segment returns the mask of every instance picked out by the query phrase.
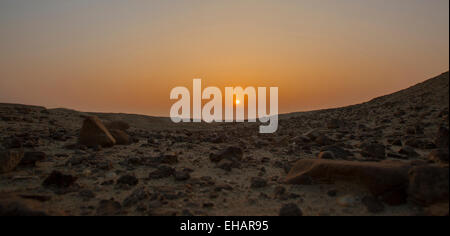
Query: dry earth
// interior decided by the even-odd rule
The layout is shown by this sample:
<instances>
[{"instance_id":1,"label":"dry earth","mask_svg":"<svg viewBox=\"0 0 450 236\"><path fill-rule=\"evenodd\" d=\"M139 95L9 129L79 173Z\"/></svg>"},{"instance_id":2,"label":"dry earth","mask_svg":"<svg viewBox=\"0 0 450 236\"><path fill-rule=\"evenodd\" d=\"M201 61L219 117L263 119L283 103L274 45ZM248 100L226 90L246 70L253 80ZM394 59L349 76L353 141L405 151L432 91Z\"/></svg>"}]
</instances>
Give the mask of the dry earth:
<instances>
[{"instance_id":1,"label":"dry earth","mask_svg":"<svg viewBox=\"0 0 450 236\"><path fill-rule=\"evenodd\" d=\"M223 124L173 124L169 119L139 115L86 113L65 109L48 109L41 107L11 104L0 104L0 215L314 215L448 215L448 180L449 72L396 93L374 99L366 103L342 108L281 115L277 133L263 135L258 133L258 123ZM90 116L97 116L101 121Z\"/></svg>"}]
</instances>

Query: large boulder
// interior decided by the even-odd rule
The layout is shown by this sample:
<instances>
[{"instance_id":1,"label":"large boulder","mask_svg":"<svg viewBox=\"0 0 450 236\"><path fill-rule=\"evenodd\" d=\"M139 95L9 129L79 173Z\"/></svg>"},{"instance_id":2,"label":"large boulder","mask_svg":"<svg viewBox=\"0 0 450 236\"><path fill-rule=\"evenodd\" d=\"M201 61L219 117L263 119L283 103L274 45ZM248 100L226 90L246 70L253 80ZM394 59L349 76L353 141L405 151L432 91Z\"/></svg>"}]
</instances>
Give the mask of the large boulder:
<instances>
[{"instance_id":1,"label":"large boulder","mask_svg":"<svg viewBox=\"0 0 450 236\"><path fill-rule=\"evenodd\" d=\"M292 167L285 180L287 184L310 184L314 182L325 182L346 181L361 184L368 188L371 193L375 196L380 197L387 203L393 205L405 203L407 195L406 195L408 184L408 172L410 168L409 164L398 162L361 162L334 160L315 159L300 160Z\"/></svg>"},{"instance_id":2,"label":"large boulder","mask_svg":"<svg viewBox=\"0 0 450 236\"><path fill-rule=\"evenodd\" d=\"M442 168L438 166L430 165L425 166L419 166L411 168L409 174L410 178L409 185L409 192L410 200L420 205L429 206L437 203L444 202L448 203L449 199L449 168Z\"/></svg>"},{"instance_id":3,"label":"large boulder","mask_svg":"<svg viewBox=\"0 0 450 236\"><path fill-rule=\"evenodd\" d=\"M117 142L114 138L103 124L98 117L94 116L90 116L85 118L83 125L80 132L79 141L80 144L85 145L89 147L94 147L99 146L108 147L112 146Z\"/></svg>"},{"instance_id":4,"label":"large boulder","mask_svg":"<svg viewBox=\"0 0 450 236\"><path fill-rule=\"evenodd\" d=\"M116 141L116 145L127 145L131 143L131 140L129 135L123 131L118 129L111 129L110 132L113 137Z\"/></svg>"},{"instance_id":5,"label":"large boulder","mask_svg":"<svg viewBox=\"0 0 450 236\"><path fill-rule=\"evenodd\" d=\"M23 157L23 151L17 150L10 150L6 151L0 151L0 173L6 173L12 171L18 166L21 161Z\"/></svg>"}]
</instances>

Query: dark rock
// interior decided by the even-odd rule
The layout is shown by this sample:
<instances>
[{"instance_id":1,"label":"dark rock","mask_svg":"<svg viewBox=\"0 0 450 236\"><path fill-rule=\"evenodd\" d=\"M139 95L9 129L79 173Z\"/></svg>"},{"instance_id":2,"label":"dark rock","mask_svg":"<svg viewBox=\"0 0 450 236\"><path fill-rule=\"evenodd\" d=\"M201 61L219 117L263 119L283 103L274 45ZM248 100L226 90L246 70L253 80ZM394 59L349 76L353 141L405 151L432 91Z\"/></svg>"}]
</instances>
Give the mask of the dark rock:
<instances>
[{"instance_id":1,"label":"dark rock","mask_svg":"<svg viewBox=\"0 0 450 236\"><path fill-rule=\"evenodd\" d=\"M236 164L229 160L223 159L225 160L221 160L217 165L217 169L218 168L222 169L226 171L231 171L233 167L238 167Z\"/></svg>"},{"instance_id":2,"label":"dark rock","mask_svg":"<svg viewBox=\"0 0 450 236\"><path fill-rule=\"evenodd\" d=\"M394 196L404 196L408 183L408 172L411 165L397 162L360 162L346 161L328 160L314 159L312 160L301 160L296 163L286 177L286 183L291 184L310 184L311 181L328 183L338 181L343 181L359 183L367 187L374 196L383 196L387 194L398 194Z\"/></svg>"},{"instance_id":3,"label":"dark rock","mask_svg":"<svg viewBox=\"0 0 450 236\"><path fill-rule=\"evenodd\" d=\"M120 203L112 199L110 200L104 200L100 201L98 206L97 209L96 214L100 216L113 216L120 215L121 213L122 207Z\"/></svg>"},{"instance_id":4,"label":"dark rock","mask_svg":"<svg viewBox=\"0 0 450 236\"><path fill-rule=\"evenodd\" d=\"M36 162L38 162L46 159L46 153L42 152L26 152L24 155L24 156L19 165L24 166L36 166Z\"/></svg>"},{"instance_id":5,"label":"dark rock","mask_svg":"<svg viewBox=\"0 0 450 236\"><path fill-rule=\"evenodd\" d=\"M399 154L397 153L392 152L388 152L387 155L387 157L399 159L406 160L408 159L408 156Z\"/></svg>"},{"instance_id":6,"label":"dark rock","mask_svg":"<svg viewBox=\"0 0 450 236\"><path fill-rule=\"evenodd\" d=\"M139 181L135 176L131 175L125 175L121 177L117 180L117 184L133 186L137 185Z\"/></svg>"},{"instance_id":7,"label":"dark rock","mask_svg":"<svg viewBox=\"0 0 450 236\"><path fill-rule=\"evenodd\" d=\"M279 213L279 216L303 216L303 214L301 210L297 205L293 203L289 203L282 206Z\"/></svg>"},{"instance_id":8,"label":"dark rock","mask_svg":"<svg viewBox=\"0 0 450 236\"><path fill-rule=\"evenodd\" d=\"M333 197L337 196L337 190L333 189L331 191L330 189L327 193L328 196Z\"/></svg>"},{"instance_id":9,"label":"dark rock","mask_svg":"<svg viewBox=\"0 0 450 236\"><path fill-rule=\"evenodd\" d=\"M386 158L385 147L383 144L372 142L364 142L366 143L362 143L360 147L361 149L361 155L368 157L379 159L384 159Z\"/></svg>"},{"instance_id":10,"label":"dark rock","mask_svg":"<svg viewBox=\"0 0 450 236\"><path fill-rule=\"evenodd\" d=\"M217 163L224 159L226 159L232 161L232 162L237 161L241 161L243 156L243 152L241 148L237 147L228 147L223 150L217 153L211 153L210 156L210 160Z\"/></svg>"},{"instance_id":11,"label":"dark rock","mask_svg":"<svg viewBox=\"0 0 450 236\"><path fill-rule=\"evenodd\" d=\"M131 144L131 140L129 135L123 131L121 130L116 129L112 129L111 128L110 133L116 141L115 145L127 145Z\"/></svg>"},{"instance_id":12,"label":"dark rock","mask_svg":"<svg viewBox=\"0 0 450 236\"><path fill-rule=\"evenodd\" d=\"M77 179L78 178L71 176L73 175L66 175L58 171L54 171L44 180L43 185L43 186L48 187L67 188L73 185Z\"/></svg>"},{"instance_id":13,"label":"dark rock","mask_svg":"<svg viewBox=\"0 0 450 236\"><path fill-rule=\"evenodd\" d=\"M149 178L152 179L157 179L166 178L172 176L175 171L175 169L169 166L165 165L161 165L156 168L158 169L154 171L149 174Z\"/></svg>"},{"instance_id":14,"label":"dark rock","mask_svg":"<svg viewBox=\"0 0 450 236\"><path fill-rule=\"evenodd\" d=\"M7 151L0 151L0 173L6 173L12 171L18 166L22 159L24 155L22 151L18 150L11 150Z\"/></svg>"},{"instance_id":15,"label":"dark rock","mask_svg":"<svg viewBox=\"0 0 450 236\"><path fill-rule=\"evenodd\" d=\"M140 187L135 190L123 201L123 205L124 207L128 207L134 205L143 200L150 198L151 194L149 193L145 187Z\"/></svg>"},{"instance_id":16,"label":"dark rock","mask_svg":"<svg viewBox=\"0 0 450 236\"><path fill-rule=\"evenodd\" d=\"M286 188L282 186L277 186L274 190L275 197L276 196L281 196L285 194L286 192Z\"/></svg>"},{"instance_id":17,"label":"dark rock","mask_svg":"<svg viewBox=\"0 0 450 236\"><path fill-rule=\"evenodd\" d=\"M217 192L219 192L223 190L227 190L229 191L233 190L233 187L231 185L225 184L219 184L213 189Z\"/></svg>"},{"instance_id":18,"label":"dark rock","mask_svg":"<svg viewBox=\"0 0 450 236\"><path fill-rule=\"evenodd\" d=\"M336 141L332 139L325 135L321 135L315 139L315 142L320 145L322 146L331 145L335 143Z\"/></svg>"},{"instance_id":19,"label":"dark rock","mask_svg":"<svg viewBox=\"0 0 450 236\"><path fill-rule=\"evenodd\" d=\"M334 153L330 151L323 151L319 153L318 156L319 159L335 159Z\"/></svg>"},{"instance_id":20,"label":"dark rock","mask_svg":"<svg viewBox=\"0 0 450 236\"><path fill-rule=\"evenodd\" d=\"M431 140L425 139L414 138L410 138L405 142L405 146L408 146L416 148L425 149L432 149L436 148L436 146Z\"/></svg>"},{"instance_id":21,"label":"dark rock","mask_svg":"<svg viewBox=\"0 0 450 236\"><path fill-rule=\"evenodd\" d=\"M316 140L321 134L317 129L312 129L314 130L311 130L304 134L307 137L312 140Z\"/></svg>"},{"instance_id":22,"label":"dark rock","mask_svg":"<svg viewBox=\"0 0 450 236\"><path fill-rule=\"evenodd\" d=\"M86 146L90 147L94 147L98 145L105 147L109 147L115 145L116 141L97 116L90 116L85 119L82 126L79 137L79 143Z\"/></svg>"},{"instance_id":23,"label":"dark rock","mask_svg":"<svg viewBox=\"0 0 450 236\"><path fill-rule=\"evenodd\" d=\"M405 155L410 158L415 158L419 156L419 155L413 148L408 146L406 146L402 147L399 151L399 153Z\"/></svg>"},{"instance_id":24,"label":"dark rock","mask_svg":"<svg viewBox=\"0 0 450 236\"><path fill-rule=\"evenodd\" d=\"M96 197L95 193L93 191L89 190L83 190L79 192L79 196L84 200L86 201L92 199Z\"/></svg>"},{"instance_id":25,"label":"dark rock","mask_svg":"<svg viewBox=\"0 0 450 236\"><path fill-rule=\"evenodd\" d=\"M393 146L403 146L402 141L398 139L397 139L395 140L391 143Z\"/></svg>"}]
</instances>

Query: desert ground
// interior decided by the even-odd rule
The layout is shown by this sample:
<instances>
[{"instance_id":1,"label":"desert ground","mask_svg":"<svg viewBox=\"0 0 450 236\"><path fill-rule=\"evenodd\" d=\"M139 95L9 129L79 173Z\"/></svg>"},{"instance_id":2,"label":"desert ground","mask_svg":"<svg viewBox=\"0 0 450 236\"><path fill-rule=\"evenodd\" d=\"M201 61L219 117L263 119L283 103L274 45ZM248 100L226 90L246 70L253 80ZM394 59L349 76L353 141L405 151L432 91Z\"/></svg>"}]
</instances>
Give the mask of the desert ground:
<instances>
[{"instance_id":1,"label":"desert ground","mask_svg":"<svg viewBox=\"0 0 450 236\"><path fill-rule=\"evenodd\" d=\"M310 216L361 215L448 215L449 187L448 143L449 115L449 72L409 88L364 103L341 108L280 115L278 132L271 134L258 134L258 123L230 123L198 124L188 123L174 124L167 118L152 117L140 115L87 113L66 109L47 109L43 107L12 104L0 104L0 215L90 215L184 216L248 215L279 216L297 215Z\"/></svg>"}]
</instances>

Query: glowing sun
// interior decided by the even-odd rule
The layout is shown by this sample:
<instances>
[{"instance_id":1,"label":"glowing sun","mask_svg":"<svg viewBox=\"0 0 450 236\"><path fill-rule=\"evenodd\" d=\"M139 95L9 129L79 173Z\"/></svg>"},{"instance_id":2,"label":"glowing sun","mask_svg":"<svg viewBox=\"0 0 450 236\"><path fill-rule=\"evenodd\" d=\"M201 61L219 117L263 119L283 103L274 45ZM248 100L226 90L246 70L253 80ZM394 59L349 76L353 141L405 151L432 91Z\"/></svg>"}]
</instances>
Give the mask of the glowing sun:
<instances>
[{"instance_id":1,"label":"glowing sun","mask_svg":"<svg viewBox=\"0 0 450 236\"><path fill-rule=\"evenodd\" d=\"M240 100L236 100L236 103L237 105L240 104Z\"/></svg>"}]
</instances>

